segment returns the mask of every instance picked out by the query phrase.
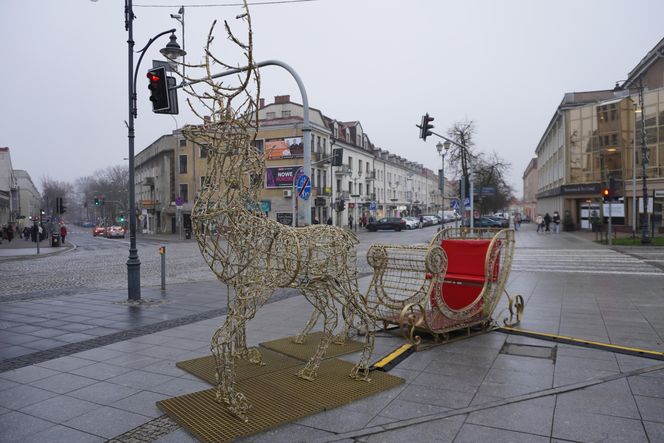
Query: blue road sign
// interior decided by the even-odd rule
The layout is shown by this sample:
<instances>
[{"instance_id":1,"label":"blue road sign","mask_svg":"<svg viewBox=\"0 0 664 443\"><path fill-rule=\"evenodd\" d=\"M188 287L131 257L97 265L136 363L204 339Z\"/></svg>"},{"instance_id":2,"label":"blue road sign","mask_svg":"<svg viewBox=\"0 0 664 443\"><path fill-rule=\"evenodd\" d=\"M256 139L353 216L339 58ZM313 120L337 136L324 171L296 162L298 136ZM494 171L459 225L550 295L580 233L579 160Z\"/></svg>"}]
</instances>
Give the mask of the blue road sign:
<instances>
[{"instance_id":1,"label":"blue road sign","mask_svg":"<svg viewBox=\"0 0 664 443\"><path fill-rule=\"evenodd\" d=\"M370 210L373 211L377 210L377 203L375 201L371 201L370 204Z\"/></svg>"},{"instance_id":2,"label":"blue road sign","mask_svg":"<svg viewBox=\"0 0 664 443\"><path fill-rule=\"evenodd\" d=\"M464 202L465 206L466 209L470 209L470 199L469 197L465 197L465 198Z\"/></svg>"},{"instance_id":3,"label":"blue road sign","mask_svg":"<svg viewBox=\"0 0 664 443\"><path fill-rule=\"evenodd\" d=\"M309 177L305 175L300 175L297 180L296 189L299 197L304 200L308 200L311 192L311 182Z\"/></svg>"},{"instance_id":4,"label":"blue road sign","mask_svg":"<svg viewBox=\"0 0 664 443\"><path fill-rule=\"evenodd\" d=\"M450 207L455 210L459 210L459 201L457 200L452 200L450 204Z\"/></svg>"}]
</instances>

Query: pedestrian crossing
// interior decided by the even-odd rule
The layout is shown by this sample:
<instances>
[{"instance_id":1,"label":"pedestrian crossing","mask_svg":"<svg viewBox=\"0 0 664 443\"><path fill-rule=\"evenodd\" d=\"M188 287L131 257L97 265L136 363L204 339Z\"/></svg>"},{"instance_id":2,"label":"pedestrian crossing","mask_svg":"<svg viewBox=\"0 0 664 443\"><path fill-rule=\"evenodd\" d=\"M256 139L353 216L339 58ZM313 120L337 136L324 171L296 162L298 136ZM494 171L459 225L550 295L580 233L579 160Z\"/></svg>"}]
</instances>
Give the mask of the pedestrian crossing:
<instances>
[{"instance_id":1,"label":"pedestrian crossing","mask_svg":"<svg viewBox=\"0 0 664 443\"><path fill-rule=\"evenodd\" d=\"M520 272L548 272L571 273L653 276L664 276L663 270L650 264L653 260L646 260L608 249L558 249L536 248L516 248L511 271Z\"/></svg>"}]
</instances>

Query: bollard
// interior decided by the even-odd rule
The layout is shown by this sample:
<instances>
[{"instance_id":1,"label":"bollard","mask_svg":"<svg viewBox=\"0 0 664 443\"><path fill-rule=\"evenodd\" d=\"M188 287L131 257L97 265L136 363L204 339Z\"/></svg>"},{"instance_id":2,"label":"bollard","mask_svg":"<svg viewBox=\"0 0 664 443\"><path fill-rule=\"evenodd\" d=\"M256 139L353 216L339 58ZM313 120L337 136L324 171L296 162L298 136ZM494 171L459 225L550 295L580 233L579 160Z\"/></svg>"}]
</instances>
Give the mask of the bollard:
<instances>
[{"instance_id":1,"label":"bollard","mask_svg":"<svg viewBox=\"0 0 664 443\"><path fill-rule=\"evenodd\" d=\"M165 290L165 256L166 250L165 246L161 246L159 249L159 253L161 257L161 290Z\"/></svg>"}]
</instances>

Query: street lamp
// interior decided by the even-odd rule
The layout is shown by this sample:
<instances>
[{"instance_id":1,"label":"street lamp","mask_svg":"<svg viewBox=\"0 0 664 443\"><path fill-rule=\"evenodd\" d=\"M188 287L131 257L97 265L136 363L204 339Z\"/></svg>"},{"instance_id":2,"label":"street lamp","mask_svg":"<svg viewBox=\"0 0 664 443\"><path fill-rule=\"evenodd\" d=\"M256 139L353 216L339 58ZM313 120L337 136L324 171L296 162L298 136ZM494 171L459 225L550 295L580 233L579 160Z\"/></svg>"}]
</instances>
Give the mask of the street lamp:
<instances>
[{"instance_id":1,"label":"street lamp","mask_svg":"<svg viewBox=\"0 0 664 443\"><path fill-rule=\"evenodd\" d=\"M445 203L445 189L444 166L445 156L451 146L450 142L446 140L443 144L439 141L436 145L436 149L441 157L441 168L439 176L439 188L441 191L442 201L441 214L444 219Z\"/></svg>"},{"instance_id":2,"label":"street lamp","mask_svg":"<svg viewBox=\"0 0 664 443\"><path fill-rule=\"evenodd\" d=\"M128 188L129 198L129 220L130 238L129 257L127 261L128 287L128 300L133 301L141 300L140 279L140 262L136 245L136 219L134 163L134 141L135 137L134 120L137 116L137 109L136 78L142 60L147 50L156 39L166 34L171 34L170 43L160 52L173 61L184 55L177 42L174 34L175 28L160 33L148 41L145 47L139 51L140 56L134 71L134 53L133 24L134 16L132 6L132 0L125 0L125 27L128 33L128 101L129 113L127 126L128 136L129 184Z\"/></svg>"}]
</instances>

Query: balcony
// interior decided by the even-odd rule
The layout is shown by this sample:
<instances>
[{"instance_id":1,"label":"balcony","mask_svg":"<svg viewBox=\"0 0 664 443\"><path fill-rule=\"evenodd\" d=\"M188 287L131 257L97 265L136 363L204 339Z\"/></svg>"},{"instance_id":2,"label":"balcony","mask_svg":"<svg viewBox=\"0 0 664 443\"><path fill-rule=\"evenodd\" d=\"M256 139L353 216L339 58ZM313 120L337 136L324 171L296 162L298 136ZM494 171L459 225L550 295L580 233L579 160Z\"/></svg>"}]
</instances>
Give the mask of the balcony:
<instances>
[{"instance_id":1,"label":"balcony","mask_svg":"<svg viewBox=\"0 0 664 443\"><path fill-rule=\"evenodd\" d=\"M322 152L313 152L312 155L311 159L312 163L325 164L330 164L332 160L331 155L327 155L326 153Z\"/></svg>"},{"instance_id":2,"label":"balcony","mask_svg":"<svg viewBox=\"0 0 664 443\"><path fill-rule=\"evenodd\" d=\"M335 175L347 175L351 173L353 171L347 166L349 165L342 165L335 170Z\"/></svg>"},{"instance_id":3,"label":"balcony","mask_svg":"<svg viewBox=\"0 0 664 443\"><path fill-rule=\"evenodd\" d=\"M365 181L372 181L376 179L376 171L374 170L370 171L365 172Z\"/></svg>"}]
</instances>

